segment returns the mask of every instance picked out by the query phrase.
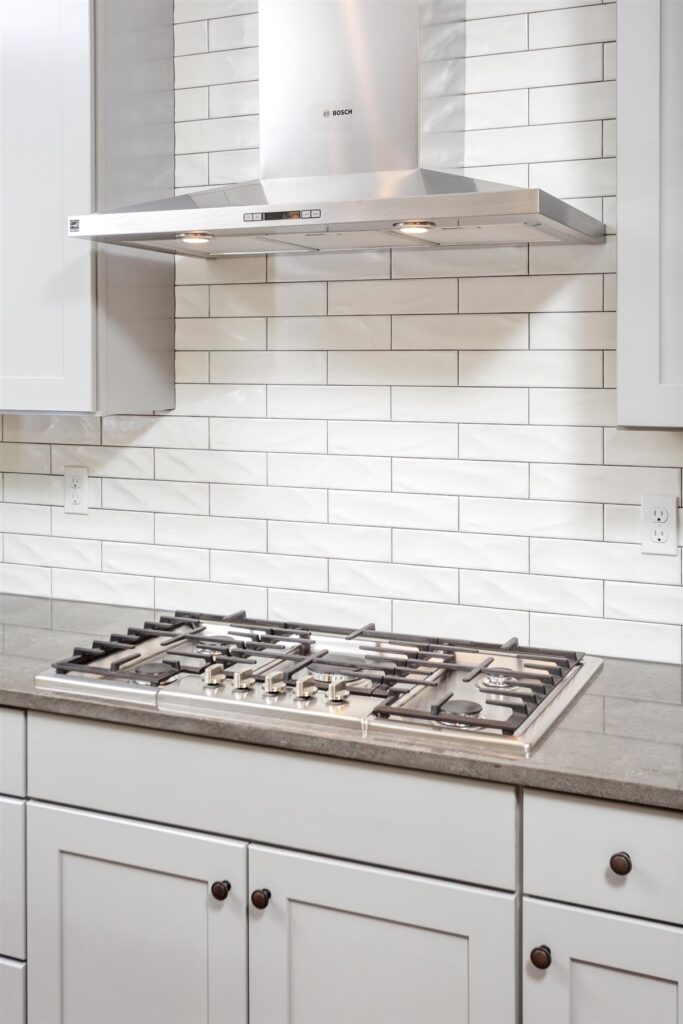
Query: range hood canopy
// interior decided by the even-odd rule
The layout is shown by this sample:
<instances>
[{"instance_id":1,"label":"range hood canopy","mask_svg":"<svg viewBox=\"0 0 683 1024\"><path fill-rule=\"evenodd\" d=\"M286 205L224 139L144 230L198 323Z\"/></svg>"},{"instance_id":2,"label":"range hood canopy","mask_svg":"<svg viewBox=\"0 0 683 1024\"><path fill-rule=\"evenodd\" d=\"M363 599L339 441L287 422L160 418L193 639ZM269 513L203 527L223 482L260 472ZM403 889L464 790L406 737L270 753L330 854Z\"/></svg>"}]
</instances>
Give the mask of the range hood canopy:
<instances>
[{"instance_id":1,"label":"range hood canopy","mask_svg":"<svg viewBox=\"0 0 683 1024\"><path fill-rule=\"evenodd\" d=\"M601 242L604 237L604 224L539 189L515 188L419 165L419 21L431 6L423 0L259 0L260 180L200 191L117 212L70 216L69 236L207 258L260 253L310 252L411 247L447 247L538 242ZM463 136L449 130L449 143ZM461 97L454 97L454 109L462 109Z\"/></svg>"}]
</instances>

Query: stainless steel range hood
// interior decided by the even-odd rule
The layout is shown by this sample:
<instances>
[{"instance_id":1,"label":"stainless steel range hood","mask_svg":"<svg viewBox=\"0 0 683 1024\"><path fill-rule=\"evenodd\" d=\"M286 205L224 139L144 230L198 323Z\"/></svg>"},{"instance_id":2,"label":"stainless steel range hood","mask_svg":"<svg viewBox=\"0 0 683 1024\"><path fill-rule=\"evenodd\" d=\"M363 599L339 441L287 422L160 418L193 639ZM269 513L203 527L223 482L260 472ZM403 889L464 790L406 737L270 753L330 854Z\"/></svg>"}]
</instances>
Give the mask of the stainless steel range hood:
<instances>
[{"instance_id":1,"label":"stainless steel range hood","mask_svg":"<svg viewBox=\"0 0 683 1024\"><path fill-rule=\"evenodd\" d=\"M514 188L419 165L419 25L429 0L259 0L260 180L201 191L122 211L69 217L69 236L208 258L257 253L309 252L391 248L603 241L604 224L539 189Z\"/></svg>"}]
</instances>

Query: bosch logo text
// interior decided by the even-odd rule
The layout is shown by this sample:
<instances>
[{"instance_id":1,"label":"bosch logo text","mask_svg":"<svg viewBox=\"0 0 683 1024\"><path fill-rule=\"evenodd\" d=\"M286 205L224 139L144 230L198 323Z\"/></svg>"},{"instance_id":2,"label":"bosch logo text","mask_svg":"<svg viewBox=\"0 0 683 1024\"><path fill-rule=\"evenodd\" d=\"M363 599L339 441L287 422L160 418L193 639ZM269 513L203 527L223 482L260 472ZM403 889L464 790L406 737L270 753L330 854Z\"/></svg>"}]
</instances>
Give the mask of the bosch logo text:
<instances>
[{"instance_id":1,"label":"bosch logo text","mask_svg":"<svg viewBox=\"0 0 683 1024\"><path fill-rule=\"evenodd\" d=\"M325 118L343 116L348 116L353 114L353 108L340 108L338 109L326 109L323 111L323 115Z\"/></svg>"}]
</instances>

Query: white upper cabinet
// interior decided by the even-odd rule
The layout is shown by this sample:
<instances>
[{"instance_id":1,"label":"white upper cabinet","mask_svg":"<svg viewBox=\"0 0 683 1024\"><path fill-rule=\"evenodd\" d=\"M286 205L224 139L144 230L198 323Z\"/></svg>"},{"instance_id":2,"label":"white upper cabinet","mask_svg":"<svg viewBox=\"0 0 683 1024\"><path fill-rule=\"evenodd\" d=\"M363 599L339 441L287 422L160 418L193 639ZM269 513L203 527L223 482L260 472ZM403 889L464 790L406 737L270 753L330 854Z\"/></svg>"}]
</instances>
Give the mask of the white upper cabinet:
<instances>
[{"instance_id":1,"label":"white upper cabinet","mask_svg":"<svg viewBox=\"0 0 683 1024\"><path fill-rule=\"evenodd\" d=\"M679 58L683 50L683 4L678 0L618 0L618 128L617 153L618 241L618 423L626 427L683 427L683 188L683 64Z\"/></svg>"},{"instance_id":2,"label":"white upper cabinet","mask_svg":"<svg viewBox=\"0 0 683 1024\"><path fill-rule=\"evenodd\" d=\"M89 243L67 238L67 219L70 215L166 197L173 193L173 0L0 0L0 411L145 412L173 407L173 266L172 257L101 247L97 253Z\"/></svg>"}]
</instances>

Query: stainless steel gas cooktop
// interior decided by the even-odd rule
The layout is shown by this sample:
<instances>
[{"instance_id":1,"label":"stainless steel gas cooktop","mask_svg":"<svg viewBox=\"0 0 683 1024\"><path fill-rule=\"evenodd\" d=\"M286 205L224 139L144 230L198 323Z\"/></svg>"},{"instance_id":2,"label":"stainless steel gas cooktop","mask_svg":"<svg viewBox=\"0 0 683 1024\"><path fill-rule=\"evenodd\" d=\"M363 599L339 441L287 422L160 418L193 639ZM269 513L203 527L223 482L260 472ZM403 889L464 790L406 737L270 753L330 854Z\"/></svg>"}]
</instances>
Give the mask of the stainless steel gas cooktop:
<instances>
[{"instance_id":1,"label":"stainless steel gas cooktop","mask_svg":"<svg viewBox=\"0 0 683 1024\"><path fill-rule=\"evenodd\" d=\"M297 727L321 725L358 732L359 736L390 734L434 746L488 747L502 753L525 756L577 694L601 669L601 660L574 652L525 647L514 638L501 645L379 631L371 624L355 629L253 619L243 612L220 616L178 611L93 644L91 648L76 648L70 658L54 663L52 670L35 677L37 689L99 702L152 707L171 713L222 718L249 716L296 722Z\"/></svg>"}]
</instances>

